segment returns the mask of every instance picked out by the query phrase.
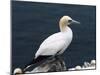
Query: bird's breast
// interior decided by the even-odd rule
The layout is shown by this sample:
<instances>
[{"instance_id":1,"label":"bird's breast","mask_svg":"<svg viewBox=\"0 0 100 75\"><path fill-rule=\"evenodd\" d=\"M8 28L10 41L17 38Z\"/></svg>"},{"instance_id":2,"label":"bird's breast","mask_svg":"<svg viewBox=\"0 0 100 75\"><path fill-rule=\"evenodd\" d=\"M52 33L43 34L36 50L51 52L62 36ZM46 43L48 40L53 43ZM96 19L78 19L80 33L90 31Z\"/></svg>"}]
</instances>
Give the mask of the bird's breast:
<instances>
[{"instance_id":1,"label":"bird's breast","mask_svg":"<svg viewBox=\"0 0 100 75\"><path fill-rule=\"evenodd\" d=\"M71 29L69 27L66 32L62 32L62 36L64 41L64 45L60 53L61 54L67 49L71 42L73 37L73 33Z\"/></svg>"}]
</instances>

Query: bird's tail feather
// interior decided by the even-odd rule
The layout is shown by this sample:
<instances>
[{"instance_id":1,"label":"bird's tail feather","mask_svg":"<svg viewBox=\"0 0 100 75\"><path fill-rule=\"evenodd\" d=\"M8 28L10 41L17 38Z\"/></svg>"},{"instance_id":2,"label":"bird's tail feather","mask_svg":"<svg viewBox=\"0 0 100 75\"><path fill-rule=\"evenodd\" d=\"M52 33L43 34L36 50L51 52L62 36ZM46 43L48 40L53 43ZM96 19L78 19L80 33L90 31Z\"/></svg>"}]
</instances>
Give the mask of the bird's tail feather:
<instances>
[{"instance_id":1,"label":"bird's tail feather","mask_svg":"<svg viewBox=\"0 0 100 75\"><path fill-rule=\"evenodd\" d=\"M39 56L38 58L34 59L29 63L26 65L25 64L24 71L25 71L32 66L36 66L35 67L39 64L44 62L46 60L52 56Z\"/></svg>"}]
</instances>

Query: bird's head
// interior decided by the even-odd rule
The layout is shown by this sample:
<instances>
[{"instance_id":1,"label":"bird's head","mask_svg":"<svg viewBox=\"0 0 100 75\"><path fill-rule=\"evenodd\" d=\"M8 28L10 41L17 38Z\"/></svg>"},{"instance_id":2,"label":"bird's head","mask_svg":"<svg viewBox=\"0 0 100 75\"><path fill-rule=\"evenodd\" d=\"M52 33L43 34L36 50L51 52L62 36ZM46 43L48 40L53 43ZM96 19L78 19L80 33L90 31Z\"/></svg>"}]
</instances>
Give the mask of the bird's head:
<instances>
[{"instance_id":1,"label":"bird's head","mask_svg":"<svg viewBox=\"0 0 100 75\"><path fill-rule=\"evenodd\" d=\"M69 25L73 23L80 24L80 22L73 20L71 17L67 16L63 16L60 20L60 24L67 25Z\"/></svg>"}]
</instances>

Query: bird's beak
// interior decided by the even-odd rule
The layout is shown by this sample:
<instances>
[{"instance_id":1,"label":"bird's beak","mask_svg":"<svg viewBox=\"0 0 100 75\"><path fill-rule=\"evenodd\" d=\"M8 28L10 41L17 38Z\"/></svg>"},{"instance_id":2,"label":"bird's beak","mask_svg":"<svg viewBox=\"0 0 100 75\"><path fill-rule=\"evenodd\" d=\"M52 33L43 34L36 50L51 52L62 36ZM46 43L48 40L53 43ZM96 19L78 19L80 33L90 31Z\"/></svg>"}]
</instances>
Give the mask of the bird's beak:
<instances>
[{"instance_id":1,"label":"bird's beak","mask_svg":"<svg viewBox=\"0 0 100 75\"><path fill-rule=\"evenodd\" d=\"M72 20L72 23L75 24L79 24L81 23L75 20Z\"/></svg>"}]
</instances>

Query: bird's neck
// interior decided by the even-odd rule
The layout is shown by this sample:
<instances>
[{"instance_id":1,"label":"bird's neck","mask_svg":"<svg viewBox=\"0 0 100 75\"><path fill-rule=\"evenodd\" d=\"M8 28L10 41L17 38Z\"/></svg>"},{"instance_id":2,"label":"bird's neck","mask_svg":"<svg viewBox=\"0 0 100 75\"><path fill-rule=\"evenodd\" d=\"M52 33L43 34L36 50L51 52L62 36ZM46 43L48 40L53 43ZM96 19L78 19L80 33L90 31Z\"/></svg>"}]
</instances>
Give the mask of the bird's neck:
<instances>
[{"instance_id":1,"label":"bird's neck","mask_svg":"<svg viewBox=\"0 0 100 75\"><path fill-rule=\"evenodd\" d=\"M62 32L66 32L69 27L68 27L67 23L59 23L60 31Z\"/></svg>"}]
</instances>

